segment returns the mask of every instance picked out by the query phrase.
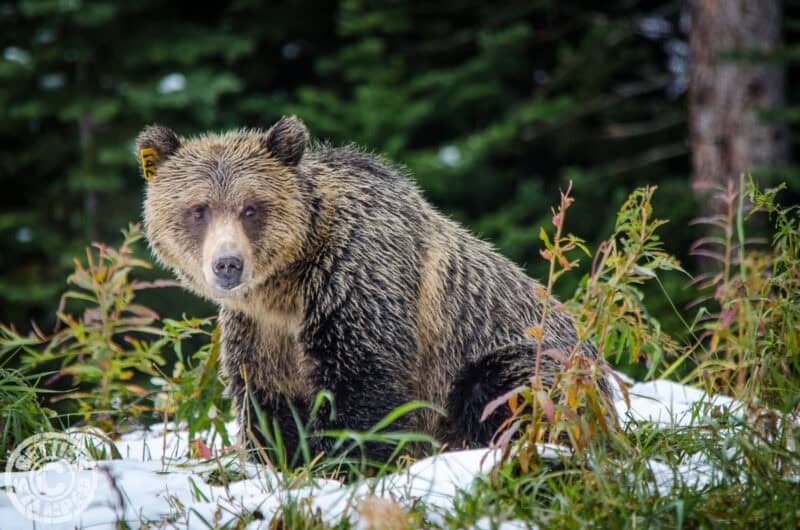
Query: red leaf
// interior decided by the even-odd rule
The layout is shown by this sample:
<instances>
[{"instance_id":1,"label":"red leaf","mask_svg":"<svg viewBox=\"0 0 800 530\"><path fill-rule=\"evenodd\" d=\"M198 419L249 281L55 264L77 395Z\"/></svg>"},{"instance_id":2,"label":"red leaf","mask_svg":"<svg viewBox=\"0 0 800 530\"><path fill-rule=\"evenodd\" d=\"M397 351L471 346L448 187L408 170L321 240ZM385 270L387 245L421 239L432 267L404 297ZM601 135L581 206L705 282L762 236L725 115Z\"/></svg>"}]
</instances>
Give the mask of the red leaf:
<instances>
[{"instance_id":1,"label":"red leaf","mask_svg":"<svg viewBox=\"0 0 800 530\"><path fill-rule=\"evenodd\" d=\"M482 422L486 420L495 410L507 402L512 397L527 389L527 386L519 386L505 393L489 402L485 407L480 420Z\"/></svg>"},{"instance_id":2,"label":"red leaf","mask_svg":"<svg viewBox=\"0 0 800 530\"><path fill-rule=\"evenodd\" d=\"M545 391L537 391L536 394L537 400L540 404L547 419L553 424L555 417L555 409L553 401Z\"/></svg>"},{"instance_id":3,"label":"red leaf","mask_svg":"<svg viewBox=\"0 0 800 530\"><path fill-rule=\"evenodd\" d=\"M193 451L196 456L203 459L211 459L211 451L209 447L200 439L194 439L192 442Z\"/></svg>"}]
</instances>

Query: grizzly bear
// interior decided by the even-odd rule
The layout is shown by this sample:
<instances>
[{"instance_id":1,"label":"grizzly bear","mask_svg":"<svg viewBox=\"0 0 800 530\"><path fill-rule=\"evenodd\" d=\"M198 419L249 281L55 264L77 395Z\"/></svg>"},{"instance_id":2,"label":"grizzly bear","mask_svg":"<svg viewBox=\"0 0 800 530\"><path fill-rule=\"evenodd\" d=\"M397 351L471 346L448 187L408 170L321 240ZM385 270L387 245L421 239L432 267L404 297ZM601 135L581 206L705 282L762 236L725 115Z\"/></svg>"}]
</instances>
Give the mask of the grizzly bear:
<instances>
[{"instance_id":1,"label":"grizzly bear","mask_svg":"<svg viewBox=\"0 0 800 530\"><path fill-rule=\"evenodd\" d=\"M244 130L184 139L162 126L149 126L138 136L137 149L148 181L144 209L146 233L155 257L173 270L190 290L219 304L223 366L229 378L229 389L244 425L253 425L256 414L279 428L286 454L292 455L298 445L299 425L313 432L335 429L367 431L399 405L417 399L446 410L447 416L422 408L397 419L391 429L427 433L451 447L488 443L504 417L500 409L482 423L481 415L487 402L527 381L533 374L537 340L525 332L542 317L541 286L508 259L433 208L400 168L356 148L311 144L305 123L291 116L279 121L267 131ZM573 350L578 340L572 317L553 304L541 337L543 349ZM539 376L547 384L552 384L558 365L557 356L543 356ZM310 435L306 441L312 455L332 450L333 438ZM335 399L308 420L316 395L324 389ZM387 458L392 448L373 443L364 450L371 459ZM591 342L578 346L591 359L597 356ZM607 384L600 379L601 392L608 394Z\"/></svg>"}]
</instances>

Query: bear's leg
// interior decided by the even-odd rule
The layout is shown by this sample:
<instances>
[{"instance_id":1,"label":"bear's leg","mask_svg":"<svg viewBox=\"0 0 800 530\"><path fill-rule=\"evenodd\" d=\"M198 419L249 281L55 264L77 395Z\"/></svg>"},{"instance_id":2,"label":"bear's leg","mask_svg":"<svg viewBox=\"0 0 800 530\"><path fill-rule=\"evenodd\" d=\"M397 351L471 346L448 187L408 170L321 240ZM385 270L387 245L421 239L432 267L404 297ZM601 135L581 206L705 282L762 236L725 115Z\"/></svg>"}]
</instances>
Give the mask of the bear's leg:
<instances>
[{"instance_id":1,"label":"bear's leg","mask_svg":"<svg viewBox=\"0 0 800 530\"><path fill-rule=\"evenodd\" d=\"M393 390L390 380L379 377L380 373L378 369L370 374L369 380L360 380L357 387L351 384L330 385L330 391L334 399L333 409L335 413L331 419L331 407L327 404L322 406L314 421L314 427L317 432L328 430L350 430L356 433L364 433L370 430L390 413L395 408L403 404L407 399ZM352 438L340 446L338 453L355 462L365 461L369 462L382 463L390 461L395 452L394 444L381 441L371 440L368 435L361 445ZM319 436L311 439L310 446L317 451L323 451L330 456L337 439ZM409 422L407 415L397 419L378 434L384 435L388 432L408 430Z\"/></svg>"},{"instance_id":2,"label":"bear's leg","mask_svg":"<svg viewBox=\"0 0 800 530\"><path fill-rule=\"evenodd\" d=\"M492 400L517 387L528 384L535 367L536 346L532 344L518 344L504 347L494 351L464 366L458 375L448 396L447 407L448 418L445 423L444 434L444 441L453 448L464 446L488 445L496 431L510 414L508 407L504 405L497 408L485 421L480 421L485 408ZM552 383L556 360L551 356L544 354L541 360L541 371L545 387Z\"/></svg>"},{"instance_id":3,"label":"bear's leg","mask_svg":"<svg viewBox=\"0 0 800 530\"><path fill-rule=\"evenodd\" d=\"M387 402L402 404L402 400L387 390L382 393L375 389L362 396L357 392L332 392L334 399L333 410L328 402L323 403L315 415L311 417L311 405L296 399L290 401L282 394L263 397L257 396L239 404L241 429L245 430L248 451L255 460L263 460L264 455L274 463L285 463L290 469L307 463L305 456L300 451L300 432L298 428L298 420L303 428L309 461L322 452L328 457L343 456L355 462L365 459L369 462L387 462L394 453L394 445L367 439L362 446L348 439L334 451L338 439L321 434L329 430L352 430L357 433L368 431L393 409ZM402 417L385 430L404 430L407 426L408 418Z\"/></svg>"}]
</instances>

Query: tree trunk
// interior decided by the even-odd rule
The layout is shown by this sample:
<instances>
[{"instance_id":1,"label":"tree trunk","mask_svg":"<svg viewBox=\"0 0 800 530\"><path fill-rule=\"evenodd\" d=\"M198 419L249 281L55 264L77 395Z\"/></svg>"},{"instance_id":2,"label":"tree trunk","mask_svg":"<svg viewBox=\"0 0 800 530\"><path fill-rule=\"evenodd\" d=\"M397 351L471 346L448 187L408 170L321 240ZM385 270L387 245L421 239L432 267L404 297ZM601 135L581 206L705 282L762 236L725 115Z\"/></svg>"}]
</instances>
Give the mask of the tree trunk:
<instances>
[{"instance_id":1,"label":"tree trunk","mask_svg":"<svg viewBox=\"0 0 800 530\"><path fill-rule=\"evenodd\" d=\"M690 60L689 107L693 173L692 184L696 193L706 196L708 191L732 179L736 181L741 173L786 162L788 154L788 133L784 126L761 123L757 114L759 109L784 105L785 73L780 65L725 59L725 53L751 51L766 52L776 48L781 40L782 0L688 0L691 19L690 42ZM712 199L706 199L708 213L719 211L719 204Z\"/></svg>"}]
</instances>

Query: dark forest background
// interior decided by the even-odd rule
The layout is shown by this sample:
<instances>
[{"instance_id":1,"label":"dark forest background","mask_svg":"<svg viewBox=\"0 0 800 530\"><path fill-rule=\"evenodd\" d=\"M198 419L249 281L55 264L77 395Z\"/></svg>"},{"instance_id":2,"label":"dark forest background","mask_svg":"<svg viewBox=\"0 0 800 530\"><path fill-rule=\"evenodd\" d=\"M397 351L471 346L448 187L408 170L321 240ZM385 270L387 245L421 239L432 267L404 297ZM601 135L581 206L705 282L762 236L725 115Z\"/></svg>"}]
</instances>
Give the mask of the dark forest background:
<instances>
[{"instance_id":1,"label":"dark forest background","mask_svg":"<svg viewBox=\"0 0 800 530\"><path fill-rule=\"evenodd\" d=\"M70 0L0 1L0 320L25 328L31 319L49 327L74 259L90 241L119 242L123 226L140 219L144 183L137 170L132 141L144 125L158 121L187 136L210 129L266 127L284 114L298 114L316 137L338 144L354 142L406 165L431 202L485 238L539 279L547 274L539 254L538 228L550 222L550 207L571 179L577 201L566 228L593 243L610 234L619 204L638 185L657 184L656 215L671 221L661 232L668 250L678 255L689 272L704 266L687 255L689 246L704 234L690 219L714 211L715 205L698 192L698 183L716 183L750 170L762 184L788 183L783 201L796 202L800 188L795 131L800 121L799 45L800 1L539 0L495 2L456 1L414 2L353 0L328 1L112 2ZM141 294L143 301L165 315L210 315L214 308L176 288ZM679 308L695 295L686 289L687 278L676 273L661 280ZM654 291L648 304L669 330L680 331L666 298ZM755 133L742 153L735 136ZM570 292L576 278L561 283L562 294Z\"/></svg>"}]
</instances>

